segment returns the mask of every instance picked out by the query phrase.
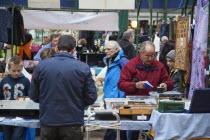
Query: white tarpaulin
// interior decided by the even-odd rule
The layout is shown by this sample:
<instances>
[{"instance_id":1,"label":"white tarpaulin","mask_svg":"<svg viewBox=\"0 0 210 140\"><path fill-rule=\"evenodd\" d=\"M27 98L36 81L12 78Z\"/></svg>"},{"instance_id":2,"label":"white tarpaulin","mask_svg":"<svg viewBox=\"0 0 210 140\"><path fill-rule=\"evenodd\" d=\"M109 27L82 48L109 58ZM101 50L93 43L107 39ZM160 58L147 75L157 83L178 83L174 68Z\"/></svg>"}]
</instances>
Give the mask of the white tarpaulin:
<instances>
[{"instance_id":1,"label":"white tarpaulin","mask_svg":"<svg viewBox=\"0 0 210 140\"><path fill-rule=\"evenodd\" d=\"M60 10L60 0L28 0L28 7L37 8L59 8Z\"/></svg>"},{"instance_id":2,"label":"white tarpaulin","mask_svg":"<svg viewBox=\"0 0 210 140\"><path fill-rule=\"evenodd\" d=\"M135 0L79 0L79 9L126 9L131 10L135 9Z\"/></svg>"},{"instance_id":3,"label":"white tarpaulin","mask_svg":"<svg viewBox=\"0 0 210 140\"><path fill-rule=\"evenodd\" d=\"M30 10L21 10L22 15L24 20L24 25L26 29L56 29L65 30L69 29L74 30L85 30L106 31L118 31L118 13L116 12L106 12L102 13L86 12L88 13L80 12L73 12L75 13L64 11L50 11Z\"/></svg>"}]
</instances>

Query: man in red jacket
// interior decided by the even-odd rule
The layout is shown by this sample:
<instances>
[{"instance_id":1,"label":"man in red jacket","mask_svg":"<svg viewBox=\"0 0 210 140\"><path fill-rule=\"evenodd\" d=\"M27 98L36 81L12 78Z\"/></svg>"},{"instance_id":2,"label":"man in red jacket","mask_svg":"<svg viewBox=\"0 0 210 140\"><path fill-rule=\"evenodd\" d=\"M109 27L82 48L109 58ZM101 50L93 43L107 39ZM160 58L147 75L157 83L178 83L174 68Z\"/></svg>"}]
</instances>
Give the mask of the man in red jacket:
<instances>
[{"instance_id":1,"label":"man in red jacket","mask_svg":"<svg viewBox=\"0 0 210 140\"><path fill-rule=\"evenodd\" d=\"M139 55L125 64L121 71L120 79L119 79L118 83L118 87L120 90L125 92L125 96L128 95L140 95L147 96L149 95L149 91L157 91L157 87L159 86L163 88L165 90L164 91L173 89L173 83L167 72L167 71L162 63L156 60L155 59L155 47L153 43L149 41L144 41L141 46ZM146 88L144 83L147 81L154 87L150 88Z\"/></svg>"}]
</instances>

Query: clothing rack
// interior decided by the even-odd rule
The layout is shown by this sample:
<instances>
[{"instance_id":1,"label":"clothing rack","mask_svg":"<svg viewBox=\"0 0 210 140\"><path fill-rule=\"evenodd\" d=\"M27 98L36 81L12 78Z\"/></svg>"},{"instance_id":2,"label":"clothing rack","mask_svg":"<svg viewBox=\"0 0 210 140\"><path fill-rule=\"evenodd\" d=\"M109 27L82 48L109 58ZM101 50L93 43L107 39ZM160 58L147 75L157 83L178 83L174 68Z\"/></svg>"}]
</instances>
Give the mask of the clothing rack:
<instances>
[{"instance_id":1,"label":"clothing rack","mask_svg":"<svg viewBox=\"0 0 210 140\"><path fill-rule=\"evenodd\" d=\"M14 13L15 3L5 2L0 2L0 6L3 7L9 7L7 6L12 7L12 22L11 35L11 43L12 47L11 52L11 58L13 55L14 41L13 35L14 33L13 27L14 17ZM6 56L5 57L6 59Z\"/></svg>"}]
</instances>

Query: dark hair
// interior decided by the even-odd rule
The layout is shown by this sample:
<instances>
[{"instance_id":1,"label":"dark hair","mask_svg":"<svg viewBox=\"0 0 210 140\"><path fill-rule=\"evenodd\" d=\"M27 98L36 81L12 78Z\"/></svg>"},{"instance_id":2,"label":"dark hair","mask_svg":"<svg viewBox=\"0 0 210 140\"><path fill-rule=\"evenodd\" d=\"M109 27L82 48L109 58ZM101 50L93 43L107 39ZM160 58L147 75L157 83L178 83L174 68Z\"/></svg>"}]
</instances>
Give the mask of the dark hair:
<instances>
[{"instance_id":1,"label":"dark hair","mask_svg":"<svg viewBox=\"0 0 210 140\"><path fill-rule=\"evenodd\" d=\"M175 49L175 41L171 40L169 40L165 43L164 47L161 52L159 57L159 61L162 62L167 70L168 72L169 70L169 68L166 61L166 54L167 56L168 52L170 52L170 51Z\"/></svg>"},{"instance_id":2,"label":"dark hair","mask_svg":"<svg viewBox=\"0 0 210 140\"><path fill-rule=\"evenodd\" d=\"M51 41L55 38L57 38L61 36L61 34L51 34L50 37L50 41Z\"/></svg>"},{"instance_id":3,"label":"dark hair","mask_svg":"<svg viewBox=\"0 0 210 140\"><path fill-rule=\"evenodd\" d=\"M114 34L109 36L109 41L113 41L111 40L117 41L118 35Z\"/></svg>"},{"instance_id":4,"label":"dark hair","mask_svg":"<svg viewBox=\"0 0 210 140\"><path fill-rule=\"evenodd\" d=\"M49 58L55 54L56 52L54 48L47 48L43 50L40 54L41 61L42 60Z\"/></svg>"},{"instance_id":5,"label":"dark hair","mask_svg":"<svg viewBox=\"0 0 210 140\"><path fill-rule=\"evenodd\" d=\"M78 41L78 45L86 46L87 44L87 43L86 39L83 38Z\"/></svg>"},{"instance_id":6,"label":"dark hair","mask_svg":"<svg viewBox=\"0 0 210 140\"><path fill-rule=\"evenodd\" d=\"M58 41L58 50L60 51L62 51L60 50L69 52L74 49L76 45L76 41L72 36L68 35L64 35L60 37Z\"/></svg>"},{"instance_id":7,"label":"dark hair","mask_svg":"<svg viewBox=\"0 0 210 140\"><path fill-rule=\"evenodd\" d=\"M170 53L170 51L175 49L175 41L171 40L170 40L166 41L166 42L160 54L160 60L165 60L165 58L168 53L169 51Z\"/></svg>"},{"instance_id":8,"label":"dark hair","mask_svg":"<svg viewBox=\"0 0 210 140\"><path fill-rule=\"evenodd\" d=\"M8 69L12 68L11 67L11 65L22 65L23 67L23 59L22 61L21 57L17 56L15 56L11 58L8 63Z\"/></svg>"},{"instance_id":9,"label":"dark hair","mask_svg":"<svg viewBox=\"0 0 210 140\"><path fill-rule=\"evenodd\" d=\"M126 39L133 38L134 37L134 33L133 33L129 31L125 31L123 34L122 39Z\"/></svg>"}]
</instances>

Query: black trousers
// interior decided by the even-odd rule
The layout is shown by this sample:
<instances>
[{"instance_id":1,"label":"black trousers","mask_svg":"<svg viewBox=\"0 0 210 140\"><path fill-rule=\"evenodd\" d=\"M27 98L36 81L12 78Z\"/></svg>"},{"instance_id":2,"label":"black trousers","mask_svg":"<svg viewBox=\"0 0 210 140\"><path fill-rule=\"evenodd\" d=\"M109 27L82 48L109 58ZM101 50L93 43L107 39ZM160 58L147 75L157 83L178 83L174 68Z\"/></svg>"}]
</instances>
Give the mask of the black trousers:
<instances>
[{"instance_id":1,"label":"black trousers","mask_svg":"<svg viewBox=\"0 0 210 140\"><path fill-rule=\"evenodd\" d=\"M4 133L3 138L5 140L25 140L25 130L27 130L23 127L9 126L3 126L3 135Z\"/></svg>"},{"instance_id":2,"label":"black trousers","mask_svg":"<svg viewBox=\"0 0 210 140\"><path fill-rule=\"evenodd\" d=\"M41 125L41 140L83 140L84 134L84 127L81 125L62 126L49 126Z\"/></svg>"}]
</instances>

